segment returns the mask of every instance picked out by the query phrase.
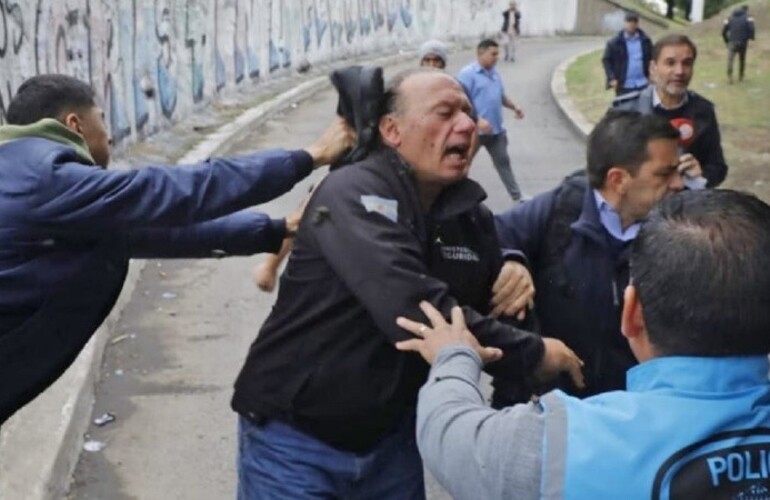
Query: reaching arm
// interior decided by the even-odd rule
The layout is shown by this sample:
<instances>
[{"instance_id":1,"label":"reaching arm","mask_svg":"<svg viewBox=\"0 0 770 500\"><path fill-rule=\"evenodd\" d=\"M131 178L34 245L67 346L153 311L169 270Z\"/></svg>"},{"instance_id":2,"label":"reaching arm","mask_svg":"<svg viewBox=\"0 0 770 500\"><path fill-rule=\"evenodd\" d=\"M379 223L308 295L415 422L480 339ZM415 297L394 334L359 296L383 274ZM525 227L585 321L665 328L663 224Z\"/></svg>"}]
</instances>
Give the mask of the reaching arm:
<instances>
[{"instance_id":1,"label":"reaching arm","mask_svg":"<svg viewBox=\"0 0 770 500\"><path fill-rule=\"evenodd\" d=\"M66 149L58 149L55 157L43 163L55 166L40 174L36 184L23 194L27 220L34 225L62 232L89 232L120 229L127 230L145 227L172 227L214 219L249 206L268 201L286 192L312 171L313 158L305 151L266 151L235 158L213 158L198 165L174 167L151 166L127 171L108 171L76 163Z\"/></svg>"},{"instance_id":2,"label":"reaching arm","mask_svg":"<svg viewBox=\"0 0 770 500\"><path fill-rule=\"evenodd\" d=\"M541 407L533 403L517 405L498 411L487 408L478 383L482 363L477 353L469 347L454 346L445 348L438 355L427 382L420 392L418 404L417 427L418 446L425 466L455 499L509 499L515 491L515 498L530 499L540 498L540 491L543 443L545 431L545 415Z\"/></svg>"},{"instance_id":3,"label":"reaching arm","mask_svg":"<svg viewBox=\"0 0 770 500\"><path fill-rule=\"evenodd\" d=\"M190 225L167 228L143 228L131 231L128 235L128 244L131 257L138 258L195 258L220 257L240 255L249 255L265 252L277 252L286 234L286 222L282 219L270 219L267 215L249 210L245 210L218 219Z\"/></svg>"}]
</instances>

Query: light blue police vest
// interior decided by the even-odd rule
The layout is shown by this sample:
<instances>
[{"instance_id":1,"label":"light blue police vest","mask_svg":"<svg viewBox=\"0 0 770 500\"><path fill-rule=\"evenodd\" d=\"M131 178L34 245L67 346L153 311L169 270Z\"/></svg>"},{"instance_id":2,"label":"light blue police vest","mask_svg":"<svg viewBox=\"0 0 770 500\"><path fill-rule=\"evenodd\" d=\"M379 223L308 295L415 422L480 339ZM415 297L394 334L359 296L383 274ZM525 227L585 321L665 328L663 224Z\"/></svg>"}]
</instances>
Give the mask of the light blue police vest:
<instances>
[{"instance_id":1,"label":"light blue police vest","mask_svg":"<svg viewBox=\"0 0 770 500\"><path fill-rule=\"evenodd\" d=\"M560 440L553 429L546 429L546 451L544 483L563 484L563 499L620 498L624 500L641 499L711 499L726 498L742 500L770 499L770 391L768 357L723 358L668 357L651 360L629 370L627 377L628 391L603 394L582 401L561 393L559 397L566 409L566 440ZM558 458L554 444L560 441L566 446L566 454Z\"/></svg>"}]
</instances>

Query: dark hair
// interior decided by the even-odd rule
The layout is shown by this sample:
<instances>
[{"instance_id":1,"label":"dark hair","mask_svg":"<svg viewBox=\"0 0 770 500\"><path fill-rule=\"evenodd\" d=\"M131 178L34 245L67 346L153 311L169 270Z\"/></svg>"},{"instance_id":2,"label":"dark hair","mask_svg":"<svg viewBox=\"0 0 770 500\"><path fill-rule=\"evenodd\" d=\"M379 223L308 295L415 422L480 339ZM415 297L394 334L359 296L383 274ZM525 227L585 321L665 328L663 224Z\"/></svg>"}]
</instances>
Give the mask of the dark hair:
<instances>
[{"instance_id":1,"label":"dark hair","mask_svg":"<svg viewBox=\"0 0 770 500\"><path fill-rule=\"evenodd\" d=\"M60 74L45 74L32 77L24 81L11 101L6 114L6 119L9 124L24 125L36 122L44 118L60 119L63 113L89 108L95 106L94 91L89 85L73 77Z\"/></svg>"},{"instance_id":2,"label":"dark hair","mask_svg":"<svg viewBox=\"0 0 770 500\"><path fill-rule=\"evenodd\" d=\"M653 45L652 54L651 56L653 61L657 61L663 48L671 46L688 45L693 54L693 60L697 59L697 48L690 38L682 34L671 34L660 39Z\"/></svg>"},{"instance_id":3,"label":"dark hair","mask_svg":"<svg viewBox=\"0 0 770 500\"><path fill-rule=\"evenodd\" d=\"M624 18L626 22L638 22L639 20L639 14L633 11L628 11L627 13L626 11Z\"/></svg>"},{"instance_id":4,"label":"dark hair","mask_svg":"<svg viewBox=\"0 0 770 500\"><path fill-rule=\"evenodd\" d=\"M770 353L770 207L753 195L730 190L699 190L682 192L665 198L652 212L632 245L631 260L631 279L637 290L650 340L659 355L720 356L758 355Z\"/></svg>"},{"instance_id":5,"label":"dark hair","mask_svg":"<svg viewBox=\"0 0 770 500\"><path fill-rule=\"evenodd\" d=\"M477 46L477 51L485 51L491 47L499 47L499 45L495 40L487 38L488 39L483 39Z\"/></svg>"},{"instance_id":6,"label":"dark hair","mask_svg":"<svg viewBox=\"0 0 770 500\"><path fill-rule=\"evenodd\" d=\"M587 154L587 170L589 182L592 187L598 189L604 186L607 173L612 167L622 167L634 176L642 164L648 160L648 142L657 139L668 139L677 140L680 135L678 130L667 120L657 115L651 114L644 115L638 112L611 110L605 116L594 128L588 137Z\"/></svg>"}]
</instances>

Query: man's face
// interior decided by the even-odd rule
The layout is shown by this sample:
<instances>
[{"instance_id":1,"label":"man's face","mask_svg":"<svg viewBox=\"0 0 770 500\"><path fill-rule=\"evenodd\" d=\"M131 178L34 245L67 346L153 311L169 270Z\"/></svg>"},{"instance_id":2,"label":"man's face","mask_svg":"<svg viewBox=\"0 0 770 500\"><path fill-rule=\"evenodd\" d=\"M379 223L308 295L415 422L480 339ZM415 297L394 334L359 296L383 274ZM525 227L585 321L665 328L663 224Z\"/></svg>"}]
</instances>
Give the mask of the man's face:
<instances>
[{"instance_id":1,"label":"man's face","mask_svg":"<svg viewBox=\"0 0 770 500\"><path fill-rule=\"evenodd\" d=\"M498 61L499 55L499 47L492 46L485 49L482 49L477 52L477 58L479 63L482 67L486 69L490 69L496 65Z\"/></svg>"},{"instance_id":2,"label":"man's face","mask_svg":"<svg viewBox=\"0 0 770 500\"><path fill-rule=\"evenodd\" d=\"M78 131L83 137L97 165L105 168L109 165L111 140L107 131L104 119L104 114L101 108L96 105L83 111L77 113L80 120L80 130Z\"/></svg>"},{"instance_id":3,"label":"man's face","mask_svg":"<svg viewBox=\"0 0 770 500\"><path fill-rule=\"evenodd\" d=\"M471 144L476 125L469 116L471 105L459 84L449 75L438 73L418 73L407 78L401 85L401 99L398 112L393 115L394 130L385 138L413 168L418 182L423 185L442 188L460 181L467 176L470 164Z\"/></svg>"},{"instance_id":4,"label":"man's face","mask_svg":"<svg viewBox=\"0 0 770 500\"><path fill-rule=\"evenodd\" d=\"M419 66L426 67L432 67L443 70L445 68L445 64L442 58L434 54L426 54L422 59Z\"/></svg>"},{"instance_id":5,"label":"man's face","mask_svg":"<svg viewBox=\"0 0 770 500\"><path fill-rule=\"evenodd\" d=\"M686 44L663 47L657 60L651 61L650 68L651 77L655 83L657 92L679 97L683 96L686 92L694 71L694 55L692 49Z\"/></svg>"},{"instance_id":6,"label":"man's face","mask_svg":"<svg viewBox=\"0 0 770 500\"><path fill-rule=\"evenodd\" d=\"M637 32L638 28L638 21L636 20L626 20L624 23L624 29L627 34L631 36L632 36Z\"/></svg>"},{"instance_id":7,"label":"man's face","mask_svg":"<svg viewBox=\"0 0 770 500\"><path fill-rule=\"evenodd\" d=\"M629 175L626 181L623 201L624 211L630 215L635 222L645 219L655 204L669 194L680 191L684 188L682 178L677 169L679 161L677 140L668 139L654 139L647 144L648 160L642 164L635 175Z\"/></svg>"}]
</instances>

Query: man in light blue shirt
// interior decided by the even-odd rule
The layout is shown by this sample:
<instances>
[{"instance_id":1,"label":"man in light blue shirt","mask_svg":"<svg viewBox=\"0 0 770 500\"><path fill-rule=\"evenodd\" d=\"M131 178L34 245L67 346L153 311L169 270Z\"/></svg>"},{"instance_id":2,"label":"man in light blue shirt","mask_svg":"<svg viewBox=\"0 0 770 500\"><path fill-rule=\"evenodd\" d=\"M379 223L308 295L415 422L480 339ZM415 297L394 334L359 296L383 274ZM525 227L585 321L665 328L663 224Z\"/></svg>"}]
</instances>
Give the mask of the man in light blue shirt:
<instances>
[{"instance_id":1,"label":"man in light blue shirt","mask_svg":"<svg viewBox=\"0 0 770 500\"><path fill-rule=\"evenodd\" d=\"M478 116L477 124L481 143L488 151L495 167L506 189L515 202L522 200L522 193L517 183L511 166L507 148L508 142L503 122L503 107L511 109L518 120L524 117L523 110L512 102L505 94L501 76L495 68L499 57L499 46L494 40L484 39L477 45L477 61L463 68L458 75L458 79L465 89Z\"/></svg>"}]
</instances>

